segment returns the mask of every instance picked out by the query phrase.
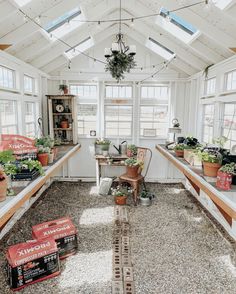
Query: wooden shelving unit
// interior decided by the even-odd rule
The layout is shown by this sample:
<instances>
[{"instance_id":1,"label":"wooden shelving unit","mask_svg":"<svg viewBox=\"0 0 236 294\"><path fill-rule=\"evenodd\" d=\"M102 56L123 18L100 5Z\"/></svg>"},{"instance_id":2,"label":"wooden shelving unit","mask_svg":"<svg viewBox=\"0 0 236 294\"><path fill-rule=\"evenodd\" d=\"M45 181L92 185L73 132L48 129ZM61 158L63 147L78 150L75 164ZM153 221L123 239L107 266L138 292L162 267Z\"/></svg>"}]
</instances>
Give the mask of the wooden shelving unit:
<instances>
[{"instance_id":1,"label":"wooden shelving unit","mask_svg":"<svg viewBox=\"0 0 236 294\"><path fill-rule=\"evenodd\" d=\"M49 132L50 136L54 139L61 139L62 144L77 144L78 142L77 114L76 107L76 95L46 95L48 99L48 104L49 126ZM58 110L57 105L62 105L62 110L60 113ZM66 124L62 125L62 121L67 122L67 127Z\"/></svg>"}]
</instances>

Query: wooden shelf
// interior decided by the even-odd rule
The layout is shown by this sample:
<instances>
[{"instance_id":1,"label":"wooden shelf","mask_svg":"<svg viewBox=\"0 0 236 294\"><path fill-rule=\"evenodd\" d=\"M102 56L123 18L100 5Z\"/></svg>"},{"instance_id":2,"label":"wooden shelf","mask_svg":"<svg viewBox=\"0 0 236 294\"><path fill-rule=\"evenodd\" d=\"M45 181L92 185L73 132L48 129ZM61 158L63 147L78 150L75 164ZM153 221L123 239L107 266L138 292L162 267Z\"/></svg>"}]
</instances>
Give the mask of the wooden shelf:
<instances>
[{"instance_id":1,"label":"wooden shelf","mask_svg":"<svg viewBox=\"0 0 236 294\"><path fill-rule=\"evenodd\" d=\"M72 113L54 113L52 114L56 116L61 115L72 115Z\"/></svg>"}]
</instances>

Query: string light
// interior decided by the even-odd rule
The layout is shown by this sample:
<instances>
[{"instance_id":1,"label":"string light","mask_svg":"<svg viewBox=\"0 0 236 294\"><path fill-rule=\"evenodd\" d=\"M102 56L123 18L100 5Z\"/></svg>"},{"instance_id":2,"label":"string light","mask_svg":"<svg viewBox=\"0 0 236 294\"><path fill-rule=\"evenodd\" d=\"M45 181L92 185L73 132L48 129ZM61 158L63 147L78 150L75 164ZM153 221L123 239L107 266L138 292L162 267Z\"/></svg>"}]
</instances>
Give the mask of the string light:
<instances>
[{"instance_id":1,"label":"string light","mask_svg":"<svg viewBox=\"0 0 236 294\"><path fill-rule=\"evenodd\" d=\"M132 27L134 27L134 19L132 17L130 25Z\"/></svg>"}]
</instances>

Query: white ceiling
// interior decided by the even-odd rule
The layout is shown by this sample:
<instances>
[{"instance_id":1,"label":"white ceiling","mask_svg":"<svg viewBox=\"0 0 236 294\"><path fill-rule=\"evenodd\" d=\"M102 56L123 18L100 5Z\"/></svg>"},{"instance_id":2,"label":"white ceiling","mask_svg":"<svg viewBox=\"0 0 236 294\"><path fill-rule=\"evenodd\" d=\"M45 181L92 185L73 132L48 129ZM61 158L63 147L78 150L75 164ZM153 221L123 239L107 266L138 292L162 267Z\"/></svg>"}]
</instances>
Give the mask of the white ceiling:
<instances>
[{"instance_id":1,"label":"white ceiling","mask_svg":"<svg viewBox=\"0 0 236 294\"><path fill-rule=\"evenodd\" d=\"M111 22L103 23L100 26L96 23L83 23L60 39L65 42L53 41L48 34L31 20L26 21L20 9L33 20L39 22L40 15L40 25L42 26L62 15L66 12L78 6L82 10L81 19L90 20L100 20L117 19L119 15L119 0L31 0L0 0L0 44L7 44L12 45L5 51L34 66L48 73L65 67L68 61L64 53L69 48L66 43L72 47L91 36L94 46L85 53L93 54L93 58L105 60L102 51L95 48L110 45L118 31L118 23ZM196 27L198 31L189 43L185 43L177 36L167 31L156 16L133 21L133 26L131 20L123 22L122 29L127 41L137 43L137 58L139 53L139 47L143 55L148 54L156 56L157 63L165 60L156 53L150 53L150 49L146 47L147 40L151 37L175 53L177 57L171 64L171 70L189 75L199 72L211 64L217 63L233 55L233 51L228 48L236 48L236 35L235 31L236 21L236 0L232 0L223 11L213 4L210 9L206 9L204 3L193 7L180 10L176 14ZM158 13L162 7L172 10L187 4L196 3L200 0L122 0L122 18L129 18ZM138 66L144 66L149 64L144 60L137 59ZM16 4L20 1L28 4L21 7ZM72 63L77 59L87 58L83 56L79 56L72 59ZM153 64L155 59L151 57Z\"/></svg>"}]
</instances>

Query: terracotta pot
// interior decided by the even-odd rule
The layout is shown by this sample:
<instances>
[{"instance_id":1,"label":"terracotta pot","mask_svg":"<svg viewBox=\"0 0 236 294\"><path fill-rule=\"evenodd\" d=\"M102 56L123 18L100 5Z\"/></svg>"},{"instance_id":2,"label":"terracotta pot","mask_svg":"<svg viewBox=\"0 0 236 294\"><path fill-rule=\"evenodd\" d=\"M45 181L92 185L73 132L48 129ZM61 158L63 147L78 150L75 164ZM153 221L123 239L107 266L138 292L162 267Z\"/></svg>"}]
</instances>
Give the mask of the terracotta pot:
<instances>
[{"instance_id":1,"label":"terracotta pot","mask_svg":"<svg viewBox=\"0 0 236 294\"><path fill-rule=\"evenodd\" d=\"M220 171L218 171L217 176L216 187L220 189L228 191L229 190L231 190L232 178L232 174L227 173Z\"/></svg>"},{"instance_id":2,"label":"terracotta pot","mask_svg":"<svg viewBox=\"0 0 236 294\"><path fill-rule=\"evenodd\" d=\"M38 154L38 158L39 162L43 165L41 166L47 166L48 165L48 161L49 157L48 153L40 153Z\"/></svg>"},{"instance_id":3,"label":"terracotta pot","mask_svg":"<svg viewBox=\"0 0 236 294\"><path fill-rule=\"evenodd\" d=\"M175 153L177 157L183 157L184 155L184 150L175 150Z\"/></svg>"},{"instance_id":4,"label":"terracotta pot","mask_svg":"<svg viewBox=\"0 0 236 294\"><path fill-rule=\"evenodd\" d=\"M127 196L115 196L115 203L118 205L125 205L126 204Z\"/></svg>"},{"instance_id":5,"label":"terracotta pot","mask_svg":"<svg viewBox=\"0 0 236 294\"><path fill-rule=\"evenodd\" d=\"M61 121L61 128L65 128L65 129L69 127L69 124L67 120L63 121Z\"/></svg>"},{"instance_id":6,"label":"terracotta pot","mask_svg":"<svg viewBox=\"0 0 236 294\"><path fill-rule=\"evenodd\" d=\"M139 166L127 166L126 169L126 175L131 178L136 178L139 174Z\"/></svg>"},{"instance_id":7,"label":"terracotta pot","mask_svg":"<svg viewBox=\"0 0 236 294\"><path fill-rule=\"evenodd\" d=\"M218 171L221 166L221 164L219 163L215 163L203 162L203 171L205 176L214 177L216 177Z\"/></svg>"},{"instance_id":8,"label":"terracotta pot","mask_svg":"<svg viewBox=\"0 0 236 294\"><path fill-rule=\"evenodd\" d=\"M5 177L5 179L0 181L0 202L4 201L6 200L7 190L8 184L7 177L4 173L0 176Z\"/></svg>"},{"instance_id":9,"label":"terracotta pot","mask_svg":"<svg viewBox=\"0 0 236 294\"><path fill-rule=\"evenodd\" d=\"M68 88L65 88L63 91L65 96L66 95L70 92L69 91Z\"/></svg>"}]
</instances>

